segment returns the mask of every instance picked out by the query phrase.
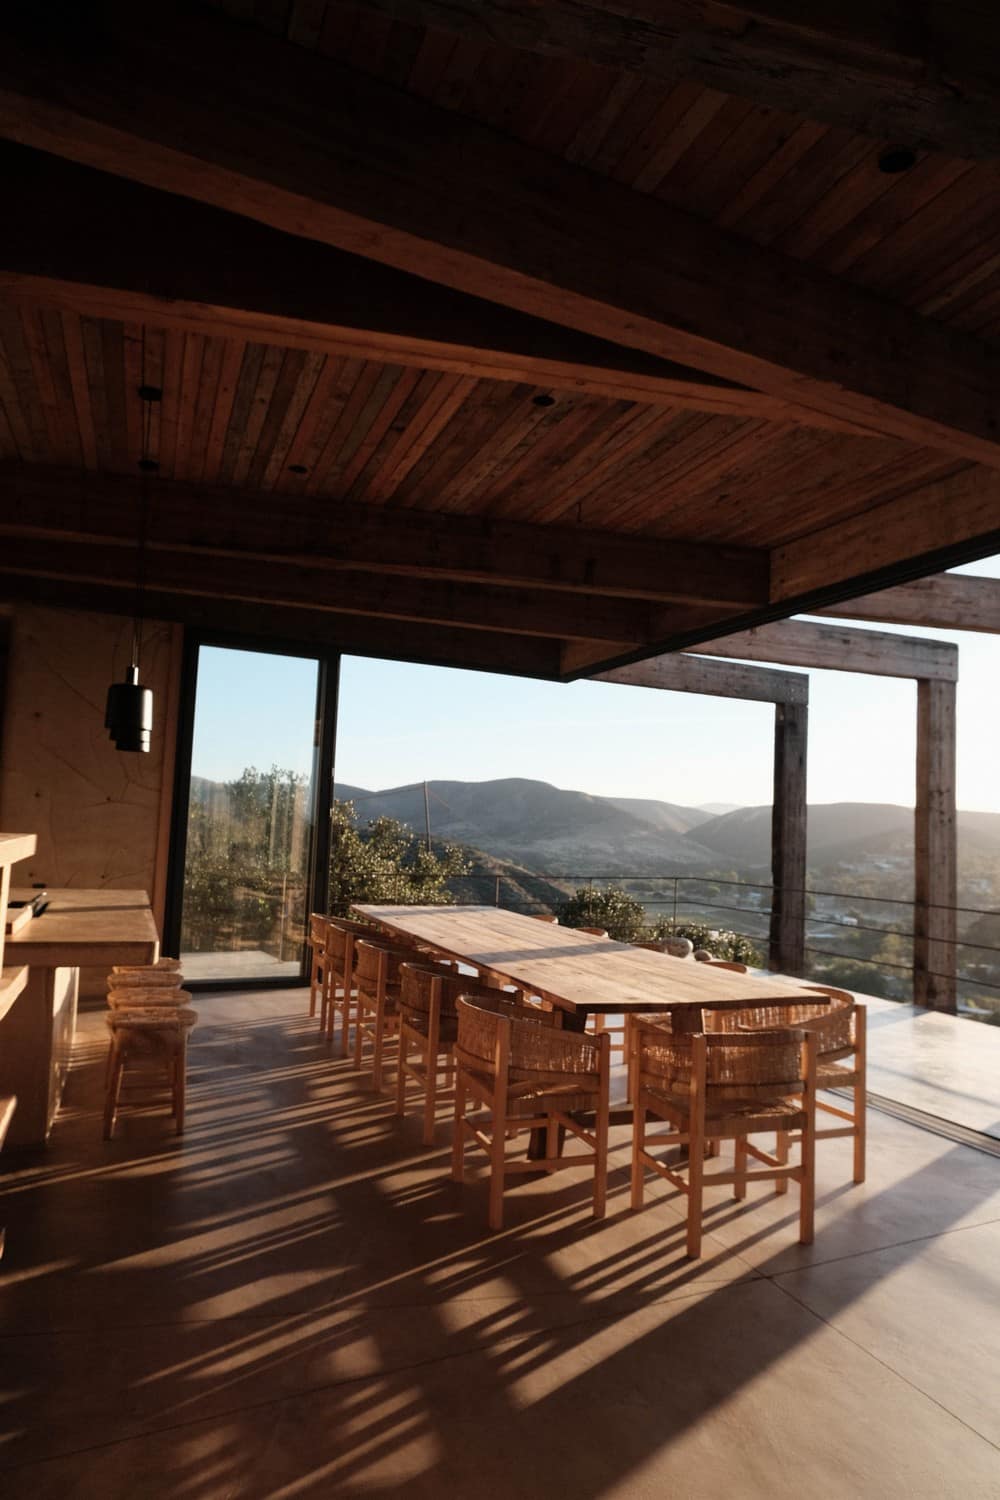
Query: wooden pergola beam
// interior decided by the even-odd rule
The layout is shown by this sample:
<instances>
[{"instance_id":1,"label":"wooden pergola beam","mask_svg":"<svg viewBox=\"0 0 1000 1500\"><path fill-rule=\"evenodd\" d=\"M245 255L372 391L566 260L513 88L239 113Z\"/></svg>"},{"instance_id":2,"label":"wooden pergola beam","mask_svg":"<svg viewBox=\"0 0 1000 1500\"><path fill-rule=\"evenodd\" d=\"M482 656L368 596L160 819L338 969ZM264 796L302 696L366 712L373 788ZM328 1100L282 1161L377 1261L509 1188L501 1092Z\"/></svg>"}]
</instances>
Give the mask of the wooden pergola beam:
<instances>
[{"instance_id":1,"label":"wooden pergola beam","mask_svg":"<svg viewBox=\"0 0 1000 1500\"><path fill-rule=\"evenodd\" d=\"M1000 87L995 61L1000 41L1000 27L987 5L976 11L941 0L922 5L915 16L899 5L846 5L840 0L735 0L723 6L698 0L548 0L544 5L517 5L505 0L361 0L365 6L397 18L551 56L579 59L671 84L691 76L718 90L885 140L938 149L962 157L1000 156L1000 119L996 103ZM307 7L300 7L290 33L309 46L317 41Z\"/></svg>"},{"instance_id":2,"label":"wooden pergola beam","mask_svg":"<svg viewBox=\"0 0 1000 1500\"><path fill-rule=\"evenodd\" d=\"M805 892L807 829L807 755L809 678L804 674L675 654L601 673L595 680L775 704L773 790L771 840L772 900L769 940L769 966L780 973L801 974L805 955Z\"/></svg>"},{"instance_id":3,"label":"wooden pergola beam","mask_svg":"<svg viewBox=\"0 0 1000 1500\"><path fill-rule=\"evenodd\" d=\"M809 668L926 680L957 681L958 669L958 647L949 643L870 630L793 619L775 622L698 645L698 653Z\"/></svg>"},{"instance_id":4,"label":"wooden pergola beam","mask_svg":"<svg viewBox=\"0 0 1000 1500\"><path fill-rule=\"evenodd\" d=\"M595 674L591 680L771 703L781 705L804 705L808 703L808 676L802 673L720 661L685 654L658 657Z\"/></svg>"},{"instance_id":5,"label":"wooden pergola beam","mask_svg":"<svg viewBox=\"0 0 1000 1500\"><path fill-rule=\"evenodd\" d=\"M0 48L0 136L215 206L612 342L621 343L921 445L935 445L988 465L999 466L992 352L981 342L777 253L746 243L689 214L518 143L439 108L289 44L212 15L146 10L113 0L99 10L102 33L66 43L4 14L7 33ZM623 246L628 248L628 276L621 275ZM740 288L738 318L729 288Z\"/></svg>"},{"instance_id":6,"label":"wooden pergola beam","mask_svg":"<svg viewBox=\"0 0 1000 1500\"><path fill-rule=\"evenodd\" d=\"M956 781L956 685L958 674L958 648L951 643L789 619L712 643L708 648L721 654L815 668L916 679L917 685L916 783L914 858L915 903L913 968L914 1002L955 1013L957 1006L955 959L957 931L956 914L957 827L955 813Z\"/></svg>"},{"instance_id":7,"label":"wooden pergola beam","mask_svg":"<svg viewBox=\"0 0 1000 1500\"><path fill-rule=\"evenodd\" d=\"M268 226L6 142L0 142L0 174L15 210L8 216L0 249L0 297L89 316L277 345L336 357L370 359L656 405L852 429L850 425L767 394L463 294L317 242L278 232ZM142 250L120 231L122 224L142 224Z\"/></svg>"},{"instance_id":8,"label":"wooden pergola beam","mask_svg":"<svg viewBox=\"0 0 1000 1500\"><path fill-rule=\"evenodd\" d=\"M823 607L817 612L826 617L952 630L1000 634L1000 578L945 573Z\"/></svg>"},{"instance_id":9,"label":"wooden pergola beam","mask_svg":"<svg viewBox=\"0 0 1000 1500\"><path fill-rule=\"evenodd\" d=\"M768 594L768 559L763 550L647 539L631 535L376 506L304 495L237 490L157 479L150 484L149 545L244 559L271 560L327 568L333 574L355 570L434 580L450 580L549 590L557 597L563 594L651 601L661 605L686 604L723 613L763 606ZM53 542L71 540L113 542L138 535L137 481L127 476L9 464L0 466L0 537Z\"/></svg>"}]
</instances>

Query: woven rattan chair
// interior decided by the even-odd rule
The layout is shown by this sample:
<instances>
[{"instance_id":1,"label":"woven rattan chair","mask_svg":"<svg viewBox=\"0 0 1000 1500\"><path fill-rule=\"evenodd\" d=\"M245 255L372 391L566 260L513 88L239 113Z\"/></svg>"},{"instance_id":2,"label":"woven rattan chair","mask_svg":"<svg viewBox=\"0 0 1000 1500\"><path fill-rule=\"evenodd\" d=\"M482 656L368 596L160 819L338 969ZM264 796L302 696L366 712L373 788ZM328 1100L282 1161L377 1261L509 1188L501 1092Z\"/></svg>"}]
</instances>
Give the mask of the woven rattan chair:
<instances>
[{"instance_id":1,"label":"woven rattan chair","mask_svg":"<svg viewBox=\"0 0 1000 1500\"><path fill-rule=\"evenodd\" d=\"M104 1112L104 1138L112 1138L124 1092L145 1097L167 1085L177 1134L183 1133L186 1095L186 1057L188 1036L198 1017L189 1004L191 997L183 988L179 960L166 959L149 966L118 966L109 975L108 1001L110 1009L106 1019L110 1033Z\"/></svg>"},{"instance_id":2,"label":"woven rattan chair","mask_svg":"<svg viewBox=\"0 0 1000 1500\"><path fill-rule=\"evenodd\" d=\"M502 1228L504 1184L509 1174L594 1165L594 1217L605 1216L609 1113L610 1054L608 1036L591 1037L562 1030L560 1016L521 1003L505 994L481 994L457 1000L458 1032L454 1050L456 1073L452 1175L456 1181L464 1181L465 1151L471 1141L484 1149L490 1159L489 1227L494 1230ZM526 1129L545 1130L546 1153L543 1159L506 1159L506 1140ZM589 1150L569 1156L559 1155L560 1126L582 1141ZM489 1130L465 1116L469 1099L490 1110ZM582 1111L597 1113L592 1131L573 1116Z\"/></svg>"},{"instance_id":3,"label":"woven rattan chair","mask_svg":"<svg viewBox=\"0 0 1000 1500\"><path fill-rule=\"evenodd\" d=\"M692 958L694 951L694 946L689 939L679 938L638 942L635 946L642 949L661 953L680 958Z\"/></svg>"},{"instance_id":4,"label":"woven rattan chair","mask_svg":"<svg viewBox=\"0 0 1000 1500\"><path fill-rule=\"evenodd\" d=\"M360 938L382 942L372 925L345 918L331 917L327 919L325 980L322 1003L325 1020L325 1034L332 1042L336 1014L340 1014L340 1057L347 1057L349 1045L349 1035L356 1003L356 991L354 982L355 942Z\"/></svg>"},{"instance_id":5,"label":"woven rattan chair","mask_svg":"<svg viewBox=\"0 0 1000 1500\"><path fill-rule=\"evenodd\" d=\"M311 958L309 994L309 1017L315 1016L317 1011L317 1003L322 1000L325 990L325 963L326 941L328 919L324 914L312 913L309 919ZM320 1015L321 1028L325 1019L321 1004Z\"/></svg>"},{"instance_id":6,"label":"woven rattan chair","mask_svg":"<svg viewBox=\"0 0 1000 1500\"><path fill-rule=\"evenodd\" d=\"M396 1115L404 1116L407 1081L415 1082L423 1094L423 1145L433 1145L439 1077L443 1067L446 1076L454 1074L453 1048L457 1038L457 1001L463 994L491 999L501 990L498 984L476 986L475 982L445 966L406 962L400 966L399 1038Z\"/></svg>"},{"instance_id":7,"label":"woven rattan chair","mask_svg":"<svg viewBox=\"0 0 1000 1500\"><path fill-rule=\"evenodd\" d=\"M850 993L825 986L807 986L817 994L817 1001L783 1005L747 1007L729 1011L706 1011L706 1026L712 1031L729 1033L790 1027L814 1033L817 1040L817 1087L822 1090L845 1090L851 1093L850 1109L817 1098L817 1112L840 1119L842 1126L816 1128L816 1140L847 1138L853 1139L853 1181L863 1183L866 1173L866 1007L856 1002ZM796 1142L794 1133L779 1132L777 1154L787 1160L788 1147Z\"/></svg>"},{"instance_id":8,"label":"woven rattan chair","mask_svg":"<svg viewBox=\"0 0 1000 1500\"><path fill-rule=\"evenodd\" d=\"M632 1019L631 1045L636 1066L632 1169L632 1209L642 1208L646 1170L654 1171L688 1194L687 1254L696 1259L701 1253L704 1184L732 1184L735 1199L745 1198L747 1180L773 1180L777 1190L790 1179L800 1184L800 1244L812 1243L814 1206L815 1110L817 1044L815 1034L789 1029L751 1033L679 1034L645 1016ZM779 1130L799 1144L800 1160L795 1165L749 1142L750 1135ZM735 1140L734 1169L705 1173L705 1146L722 1139ZM679 1146L687 1150L687 1171L675 1170L649 1148ZM647 1115L670 1123L669 1133L649 1134ZM764 1165L748 1171L750 1155Z\"/></svg>"},{"instance_id":9,"label":"woven rattan chair","mask_svg":"<svg viewBox=\"0 0 1000 1500\"><path fill-rule=\"evenodd\" d=\"M384 1042L398 1033L399 1019L400 971L402 965L414 958L414 949L397 947L376 940L356 938L354 942L355 963L354 978L357 997L354 1062L356 1068L361 1069L365 1039L371 1040L372 1048L372 1085L376 1092L383 1092Z\"/></svg>"}]
</instances>

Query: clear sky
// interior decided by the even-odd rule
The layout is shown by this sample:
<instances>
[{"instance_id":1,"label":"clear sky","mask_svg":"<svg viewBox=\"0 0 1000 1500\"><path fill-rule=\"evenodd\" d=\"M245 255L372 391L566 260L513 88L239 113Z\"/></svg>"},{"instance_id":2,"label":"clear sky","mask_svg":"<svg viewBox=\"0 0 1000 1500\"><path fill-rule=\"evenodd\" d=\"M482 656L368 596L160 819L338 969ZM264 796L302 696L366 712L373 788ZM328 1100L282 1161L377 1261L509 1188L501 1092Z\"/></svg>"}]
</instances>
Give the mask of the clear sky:
<instances>
[{"instance_id":1,"label":"clear sky","mask_svg":"<svg viewBox=\"0 0 1000 1500\"><path fill-rule=\"evenodd\" d=\"M595 683L558 684L350 657L342 664L337 763L338 781L378 789L432 779L536 778L589 793L656 798L688 805L716 802L751 805L771 802L773 708L767 705ZM310 769L316 666L303 660L215 650L201 652L194 772L219 779L237 774L246 763ZM810 801L887 801L913 805L916 688L912 682L821 671L810 672L809 791ZM1000 638L982 635L905 628L902 633L952 640L960 645L958 712L958 802L962 808L999 812ZM960 571L1000 577L999 557L969 565Z\"/></svg>"}]
</instances>

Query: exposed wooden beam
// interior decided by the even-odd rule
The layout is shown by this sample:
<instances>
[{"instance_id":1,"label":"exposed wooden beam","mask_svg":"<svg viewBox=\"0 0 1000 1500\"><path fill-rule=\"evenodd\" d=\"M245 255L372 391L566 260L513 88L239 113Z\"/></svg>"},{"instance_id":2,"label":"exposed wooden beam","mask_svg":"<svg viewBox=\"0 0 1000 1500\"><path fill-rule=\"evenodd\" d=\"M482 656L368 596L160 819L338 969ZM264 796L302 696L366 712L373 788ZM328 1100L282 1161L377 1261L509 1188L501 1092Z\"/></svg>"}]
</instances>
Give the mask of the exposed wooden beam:
<instances>
[{"instance_id":1,"label":"exposed wooden beam","mask_svg":"<svg viewBox=\"0 0 1000 1500\"><path fill-rule=\"evenodd\" d=\"M412 623L402 630L395 622L336 614L149 590L145 598L146 617L177 622L214 633L260 639L278 650L281 644L315 646L358 655L555 680L559 673L558 647L554 642L521 636L496 634ZM130 614L134 596L93 583L39 578L5 572L0 557L0 600L42 602L53 606L117 614Z\"/></svg>"},{"instance_id":2,"label":"exposed wooden beam","mask_svg":"<svg viewBox=\"0 0 1000 1500\"><path fill-rule=\"evenodd\" d=\"M281 233L262 224L6 142L0 142L0 178L16 211L8 216L0 252L0 295L92 316L274 344L340 357L373 359L669 407L853 429L852 425L764 393L463 294L316 242ZM141 245L121 231L122 224L142 225Z\"/></svg>"},{"instance_id":3,"label":"exposed wooden beam","mask_svg":"<svg viewBox=\"0 0 1000 1500\"><path fill-rule=\"evenodd\" d=\"M146 547L142 569L149 588L165 593L238 600L406 622L420 622L508 634L548 637L556 640L628 637L644 643L672 617L677 628L691 628L706 612L692 605L652 608L645 601L443 580L429 580L353 570L334 573L305 559L292 561L243 557L169 547L158 541ZM135 535L111 539L67 540L9 535L4 535L2 566L9 573L92 582L134 597L141 556Z\"/></svg>"},{"instance_id":4,"label":"exposed wooden beam","mask_svg":"<svg viewBox=\"0 0 1000 1500\"><path fill-rule=\"evenodd\" d=\"M808 678L807 674L726 662L683 654L659 657L597 674L593 680L778 704L803 705L808 702Z\"/></svg>"},{"instance_id":5,"label":"exposed wooden beam","mask_svg":"<svg viewBox=\"0 0 1000 1500\"><path fill-rule=\"evenodd\" d=\"M807 864L807 758L808 706L804 704L777 704L775 708L773 795L771 849L772 873L772 896L769 941L769 965L775 972L800 975L805 965L805 891Z\"/></svg>"},{"instance_id":6,"label":"exposed wooden beam","mask_svg":"<svg viewBox=\"0 0 1000 1500\"><path fill-rule=\"evenodd\" d=\"M783 620L698 645L699 653L801 667L926 680L957 681L958 672L958 647L949 643L838 625L798 620Z\"/></svg>"},{"instance_id":7,"label":"exposed wooden beam","mask_svg":"<svg viewBox=\"0 0 1000 1500\"><path fill-rule=\"evenodd\" d=\"M964 631L1000 634L1000 578L945 573L826 606L818 611L821 615L846 619Z\"/></svg>"},{"instance_id":8,"label":"exposed wooden beam","mask_svg":"<svg viewBox=\"0 0 1000 1500\"><path fill-rule=\"evenodd\" d=\"M380 507L292 495L212 488L156 479L151 486L150 545L210 552L241 558L275 559L338 571L354 569L433 579L453 579L583 594L587 599L607 596L718 608L720 614L766 604L768 593L768 555L760 550L655 540L621 534ZM42 539L114 539L137 535L137 481L126 476L15 465L0 466L0 535Z\"/></svg>"},{"instance_id":9,"label":"exposed wooden beam","mask_svg":"<svg viewBox=\"0 0 1000 1500\"><path fill-rule=\"evenodd\" d=\"M918 682L914 864L915 879L913 984L915 1003L955 1014L957 1007L956 966L957 915L956 732L956 686L952 682L924 681Z\"/></svg>"},{"instance_id":10,"label":"exposed wooden beam","mask_svg":"<svg viewBox=\"0 0 1000 1500\"><path fill-rule=\"evenodd\" d=\"M857 580L856 593L900 581L901 565L909 566L911 578L940 570L963 560L973 561L1000 551L1000 476L986 468L971 467L879 505L870 506L856 516L826 526L776 548L772 555L772 597L776 602L799 598L849 580Z\"/></svg>"},{"instance_id":11,"label":"exposed wooden beam","mask_svg":"<svg viewBox=\"0 0 1000 1500\"><path fill-rule=\"evenodd\" d=\"M961 157L1000 156L1000 78L995 61L1000 43L1000 24L988 4L977 11L940 0L916 8L898 4L845 4L840 0L739 0L722 5L700 0L550 0L543 5L525 5L506 0L361 0L369 8L413 22L556 57L577 58L670 84L691 76L716 89L882 139L939 149Z\"/></svg>"},{"instance_id":12,"label":"exposed wooden beam","mask_svg":"<svg viewBox=\"0 0 1000 1500\"><path fill-rule=\"evenodd\" d=\"M916 443L935 445L993 466L999 465L993 352L976 340L646 197L293 46L214 16L142 9L110 0L82 41L54 33L28 8L2 18L9 31L0 50L0 135L335 246L470 294L716 375Z\"/></svg>"}]
</instances>

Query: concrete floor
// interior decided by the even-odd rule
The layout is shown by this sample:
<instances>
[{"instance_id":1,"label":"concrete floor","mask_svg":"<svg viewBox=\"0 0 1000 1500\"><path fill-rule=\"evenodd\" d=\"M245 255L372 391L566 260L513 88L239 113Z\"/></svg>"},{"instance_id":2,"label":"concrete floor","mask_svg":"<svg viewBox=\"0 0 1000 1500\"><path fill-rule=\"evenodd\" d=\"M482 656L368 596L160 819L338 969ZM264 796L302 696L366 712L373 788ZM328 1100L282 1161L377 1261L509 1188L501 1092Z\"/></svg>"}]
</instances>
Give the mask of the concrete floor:
<instances>
[{"instance_id":1,"label":"concrete floor","mask_svg":"<svg viewBox=\"0 0 1000 1500\"><path fill-rule=\"evenodd\" d=\"M795 1198L776 1199L758 1186L741 1206L716 1190L703 1262L686 1262L678 1197L661 1184L640 1216L627 1211L627 1131L616 1132L608 1219L592 1221L583 1174L524 1180L507 1195L508 1229L486 1234L484 1181L461 1188L448 1182L445 1109L436 1148L421 1149L416 1118L400 1123L347 1064L329 1057L297 991L203 997L191 1051L189 1132L179 1141L159 1113L126 1115L112 1144L100 1142L103 1019L84 1015L67 1100L48 1151L5 1161L7 1248L0 1294L0 1376L5 1392L0 1492L8 1500L129 1500L381 1496L402 1500L780 1499L818 1494L836 1500L995 1500L1000 1493L1000 1160L873 1112L868 1183L850 1185L846 1142L821 1147L816 1244L795 1244Z\"/></svg>"}]
</instances>

